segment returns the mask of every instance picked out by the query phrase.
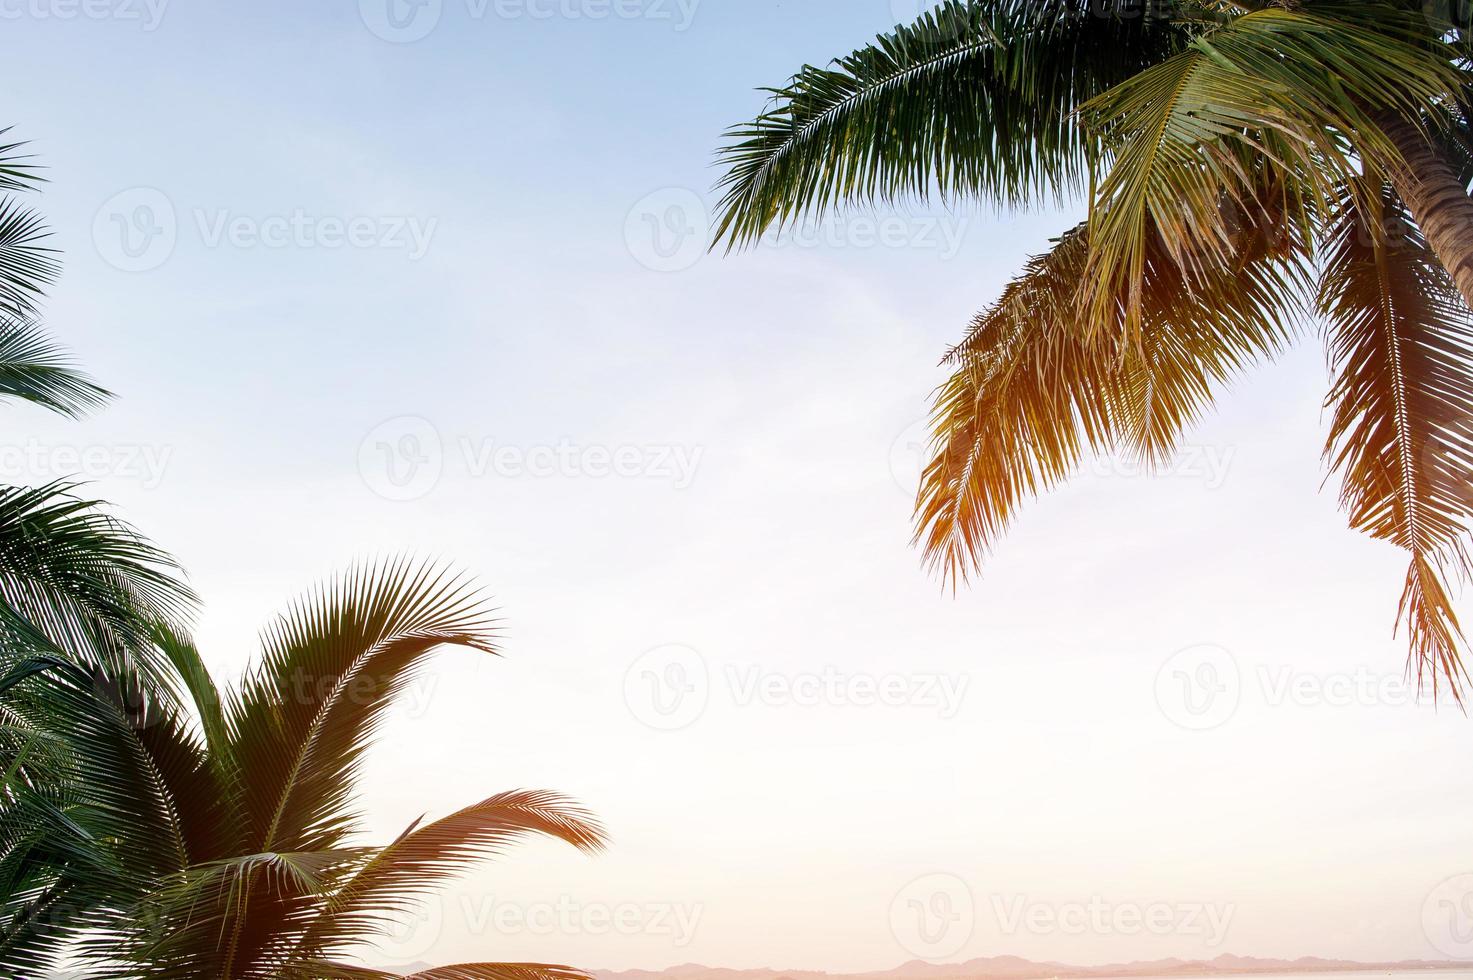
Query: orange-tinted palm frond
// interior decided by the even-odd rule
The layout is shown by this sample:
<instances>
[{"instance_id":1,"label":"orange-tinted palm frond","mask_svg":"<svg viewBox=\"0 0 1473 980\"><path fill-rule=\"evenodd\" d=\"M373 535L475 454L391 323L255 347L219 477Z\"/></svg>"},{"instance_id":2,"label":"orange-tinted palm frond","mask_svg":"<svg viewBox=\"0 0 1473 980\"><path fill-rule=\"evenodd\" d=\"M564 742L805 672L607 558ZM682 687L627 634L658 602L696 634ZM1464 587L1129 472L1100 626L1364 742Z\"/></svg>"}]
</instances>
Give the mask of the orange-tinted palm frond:
<instances>
[{"instance_id":1,"label":"orange-tinted palm frond","mask_svg":"<svg viewBox=\"0 0 1473 980\"><path fill-rule=\"evenodd\" d=\"M1220 385L1259 359L1276 354L1290 338L1296 320L1283 312L1294 309L1301 290L1302 241L1251 234L1241 239L1235 263L1209 269L1201 262L1190 280L1158 236L1148 232L1140 335L1131 342L1123 329L1092 331L1080 315L1078 301L1090 254L1087 225L1063 235L1051 252L1033 259L995 305L975 318L968 338L948 356L956 371L936 394L932 458L924 472L917 505L917 538L929 563L955 584L975 571L1023 502L1069 477L1086 453L1129 452L1152 466L1170 459L1183 431L1197 419ZM1124 325L1132 300L1120 294L1111 307L1116 327Z\"/></svg>"}]
</instances>

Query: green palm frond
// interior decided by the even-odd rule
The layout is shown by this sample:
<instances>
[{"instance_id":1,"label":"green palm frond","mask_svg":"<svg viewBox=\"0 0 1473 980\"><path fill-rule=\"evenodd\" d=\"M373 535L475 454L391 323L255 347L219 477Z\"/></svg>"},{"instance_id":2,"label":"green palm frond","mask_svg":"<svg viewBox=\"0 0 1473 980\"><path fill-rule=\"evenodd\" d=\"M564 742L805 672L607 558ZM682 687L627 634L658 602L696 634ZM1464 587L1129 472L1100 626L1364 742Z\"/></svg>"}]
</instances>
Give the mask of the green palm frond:
<instances>
[{"instance_id":1,"label":"green palm frond","mask_svg":"<svg viewBox=\"0 0 1473 980\"><path fill-rule=\"evenodd\" d=\"M751 123L730 129L717 161L725 172L718 185L723 194L715 239L734 247L755 242L767 229L824 212L844 200L889 201L908 196L925 198L933 189L945 197L976 195L1011 205L1041 194L1060 196L1087 188L1093 142L1074 115L1080 105L1182 46L1188 33L1168 20L1102 12L1087 0L952 0L826 68L806 66L784 87L769 89L770 105Z\"/></svg>"},{"instance_id":2,"label":"green palm frond","mask_svg":"<svg viewBox=\"0 0 1473 980\"><path fill-rule=\"evenodd\" d=\"M1412 557L1400 610L1410 630L1413 672L1435 690L1443 683L1460 702L1469 678L1460 653L1467 648L1448 590L1448 575L1466 579L1471 567L1465 546L1473 518L1473 319L1444 268L1436 261L1400 201L1387 187L1371 195L1346 193L1326 229L1325 267L1320 284L1320 307L1328 325L1326 341L1335 380L1326 404L1333 412L1325 459L1342 479L1342 501L1354 528L1407 550Z\"/></svg>"},{"instance_id":3,"label":"green palm frond","mask_svg":"<svg viewBox=\"0 0 1473 980\"><path fill-rule=\"evenodd\" d=\"M178 564L127 524L105 513L100 502L77 497L74 484L58 481L37 488L0 487L0 605L63 652L107 661L131 653L150 659L153 623L181 625L190 618L196 597L180 580ZM8 643L26 642L10 628Z\"/></svg>"},{"instance_id":4,"label":"green palm frond","mask_svg":"<svg viewBox=\"0 0 1473 980\"><path fill-rule=\"evenodd\" d=\"M46 288L55 281L60 270L60 264L56 251L44 244L50 233L38 212L23 206L13 198L0 199L0 313L14 317L23 317L33 313Z\"/></svg>"},{"instance_id":5,"label":"green palm frond","mask_svg":"<svg viewBox=\"0 0 1473 980\"><path fill-rule=\"evenodd\" d=\"M0 192L22 192L32 190L45 179L40 174L40 166L32 162L33 155L22 152L28 144L21 142L3 142L13 127L0 128Z\"/></svg>"},{"instance_id":6,"label":"green palm frond","mask_svg":"<svg viewBox=\"0 0 1473 980\"><path fill-rule=\"evenodd\" d=\"M66 351L54 342L33 318L25 316L0 316L0 398L9 397L30 402L71 417L78 417L105 404L112 395L74 368Z\"/></svg>"}]
</instances>

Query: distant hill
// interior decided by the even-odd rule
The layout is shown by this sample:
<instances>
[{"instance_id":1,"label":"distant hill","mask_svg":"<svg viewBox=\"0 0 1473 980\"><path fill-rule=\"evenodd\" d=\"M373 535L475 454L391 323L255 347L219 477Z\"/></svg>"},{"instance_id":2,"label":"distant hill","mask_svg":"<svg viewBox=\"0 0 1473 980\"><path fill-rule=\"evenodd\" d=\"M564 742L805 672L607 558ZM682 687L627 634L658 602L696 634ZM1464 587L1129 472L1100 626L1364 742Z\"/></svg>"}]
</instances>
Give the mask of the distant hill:
<instances>
[{"instance_id":1,"label":"distant hill","mask_svg":"<svg viewBox=\"0 0 1473 980\"><path fill-rule=\"evenodd\" d=\"M1473 969L1473 963L1415 960L1384 963L1374 963L1306 957L1290 960L1242 957L1225 954L1211 960L1160 959L1087 967L1054 962L1038 962L1011 956L983 957L956 964L936 964L915 960L890 970L851 974L837 974L819 971L785 971L769 969L738 970L687 964L659 971L595 971L595 980L1043 980L1077 978L1219 976L1283 973L1343 972L1395 972Z\"/></svg>"}]
</instances>

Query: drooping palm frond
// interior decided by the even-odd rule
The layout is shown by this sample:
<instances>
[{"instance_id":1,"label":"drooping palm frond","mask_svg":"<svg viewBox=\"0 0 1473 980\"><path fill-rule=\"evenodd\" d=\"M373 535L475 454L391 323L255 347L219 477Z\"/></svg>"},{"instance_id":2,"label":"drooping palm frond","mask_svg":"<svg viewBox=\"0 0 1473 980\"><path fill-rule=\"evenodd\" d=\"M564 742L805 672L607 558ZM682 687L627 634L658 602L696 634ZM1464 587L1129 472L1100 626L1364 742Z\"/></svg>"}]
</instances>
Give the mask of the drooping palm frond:
<instances>
[{"instance_id":1,"label":"drooping palm frond","mask_svg":"<svg viewBox=\"0 0 1473 980\"><path fill-rule=\"evenodd\" d=\"M1199 273L1190 285L1157 236L1149 234L1141 331L1130 343L1122 330L1091 331L1079 316L1080 283L1091 257L1086 224L1064 234L1051 252L1033 259L997 302L975 319L968 337L949 357L956 371L937 393L933 418L936 437L918 495L916 536L928 561L955 585L975 571L1023 502L1071 476L1085 454L1129 453L1152 467L1169 460L1184 432L1222 386L1253 363L1276 355L1293 336L1296 320L1283 315L1302 295L1303 242L1292 237L1274 241L1255 233L1239 239L1240 252L1231 264ZM1122 296L1112 305L1117 326L1127 317L1128 300Z\"/></svg>"},{"instance_id":2,"label":"drooping palm frond","mask_svg":"<svg viewBox=\"0 0 1473 980\"><path fill-rule=\"evenodd\" d=\"M1193 39L1190 48L1130 78L1081 107L1087 126L1098 134L1112 163L1092 198L1090 222L1091 257L1085 280L1090 286L1088 312L1096 327L1114 319L1114 303L1126 296L1126 329L1138 328L1150 229L1190 279L1204 260L1228 261L1232 252L1230 216L1249 203L1256 178L1244 162L1273 169L1277 183L1299 188L1300 212L1284 218L1307 228L1337 185L1344 185L1366 159L1390 164L1399 159L1396 147L1375 125L1376 109L1416 118L1457 91L1460 80L1447 49L1428 37L1426 19L1388 4L1325 0L1294 7L1267 5L1213 27Z\"/></svg>"},{"instance_id":3,"label":"drooping palm frond","mask_svg":"<svg viewBox=\"0 0 1473 980\"><path fill-rule=\"evenodd\" d=\"M10 397L33 403L68 416L77 417L102 406L112 395L73 367L67 352L53 341L31 316L0 316L0 398Z\"/></svg>"},{"instance_id":4,"label":"drooping palm frond","mask_svg":"<svg viewBox=\"0 0 1473 980\"><path fill-rule=\"evenodd\" d=\"M888 201L907 196L926 197L933 188L945 197L976 195L1012 206L1041 193L1058 196L1087 188L1092 142L1074 113L1080 105L1183 46L1189 33L1174 22L1084 0L951 0L826 68L806 66L784 87L769 89L770 105L751 123L731 129L719 156L723 196L715 239L733 247L755 242L767 229L822 212L844 200Z\"/></svg>"},{"instance_id":5,"label":"drooping palm frond","mask_svg":"<svg viewBox=\"0 0 1473 980\"><path fill-rule=\"evenodd\" d=\"M69 654L90 655L105 662L133 652L147 659L152 651L152 632L156 623L182 625L191 615L195 596L179 579L179 565L127 524L105 513L101 502L77 497L75 484L58 481L39 487L0 487L0 605L44 635L53 646ZM0 626L10 633L9 644L25 643L6 622Z\"/></svg>"},{"instance_id":6,"label":"drooping palm frond","mask_svg":"<svg viewBox=\"0 0 1473 980\"><path fill-rule=\"evenodd\" d=\"M1402 203L1389 188L1373 181L1374 195L1345 193L1328 224L1319 305L1327 323L1326 342L1335 382L1326 402L1333 414L1325 458L1342 479L1342 501L1354 528L1404 549L1412 555L1400 611L1410 630L1413 672L1436 691L1443 684L1461 703L1469 677L1461 655L1467 646L1449 595L1448 575L1465 579L1473 568L1465 546L1473 520L1473 315L1463 304L1445 268L1436 261Z\"/></svg>"},{"instance_id":7,"label":"drooping palm frond","mask_svg":"<svg viewBox=\"0 0 1473 980\"><path fill-rule=\"evenodd\" d=\"M1467 5L1391 0L1222 0L1100 5L1062 0L954 0L825 69L803 67L755 122L729 131L718 156L724 170L718 243L752 245L767 229L822 213L844 202L875 203L935 192L1017 206L1087 188L1088 222L1027 268L951 354L955 372L936 394L934 448L916 504L917 536L928 562L954 583L975 569L1022 501L1065 478L1085 453L1127 451L1158 464L1222 383L1248 363L1276 351L1305 306L1304 274L1319 239L1345 215L1344 192L1369 195L1352 207L1380 211L1380 185L1359 179L1366 170L1387 175L1421 226L1433 262L1452 275L1464 308L1473 303L1473 205L1473 33ZM1346 492L1354 524L1415 549L1403 600L1416 662L1447 681L1462 673L1445 579L1467 567L1457 544L1427 550L1412 539L1448 536L1416 515L1411 493L1388 504L1383 490ZM1443 467L1444 477L1418 483L1433 509L1462 514L1440 495L1466 477L1469 461L1459 428L1423 468ZM1367 477L1371 451L1346 442L1389 430L1352 413L1339 417L1331 441L1335 468ZM1351 346L1369 338L1341 308L1339 369L1378 362L1384 353ZM1365 379L1343 374L1337 405L1366 400ZM1445 425L1466 409L1455 386L1438 390ZM1254 238L1284 242L1257 259L1243 241L1245 224ZM1376 292L1373 263L1356 262L1362 290ZM1398 505L1410 515L1402 532L1379 522ZM1327 311L1349 276L1338 279L1318 304ZM1436 288L1423 275L1402 288ZM1461 358L1438 346L1427 357ZM1443 302L1429 293L1423 311Z\"/></svg>"}]
</instances>

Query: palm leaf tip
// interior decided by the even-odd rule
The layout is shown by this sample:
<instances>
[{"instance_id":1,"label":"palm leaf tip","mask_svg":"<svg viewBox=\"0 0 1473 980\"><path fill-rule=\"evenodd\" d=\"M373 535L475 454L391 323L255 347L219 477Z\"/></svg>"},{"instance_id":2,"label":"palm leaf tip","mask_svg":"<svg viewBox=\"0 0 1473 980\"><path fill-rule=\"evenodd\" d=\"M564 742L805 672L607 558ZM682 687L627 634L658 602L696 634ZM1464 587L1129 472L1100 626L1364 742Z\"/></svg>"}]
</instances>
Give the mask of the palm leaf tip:
<instances>
[{"instance_id":1,"label":"palm leaf tip","mask_svg":"<svg viewBox=\"0 0 1473 980\"><path fill-rule=\"evenodd\" d=\"M70 417L79 417L105 405L113 394L74 368L69 352L51 339L33 317L23 316L0 316L0 397L9 397L29 402Z\"/></svg>"},{"instance_id":2,"label":"palm leaf tip","mask_svg":"<svg viewBox=\"0 0 1473 980\"><path fill-rule=\"evenodd\" d=\"M405 980L590 980L591 974L583 970L567 966L531 963L473 963L440 967L408 975Z\"/></svg>"},{"instance_id":3,"label":"palm leaf tip","mask_svg":"<svg viewBox=\"0 0 1473 980\"><path fill-rule=\"evenodd\" d=\"M46 179L41 173L41 166L30 161L34 159L32 154L22 152L28 144L24 142L0 142L0 191L23 192L33 190L37 184L44 183ZM0 128L0 139L6 137L14 127Z\"/></svg>"},{"instance_id":4,"label":"palm leaf tip","mask_svg":"<svg viewBox=\"0 0 1473 980\"><path fill-rule=\"evenodd\" d=\"M1470 681L1467 665L1467 643L1445 583L1445 571L1440 562L1418 554L1410 564L1398 611L1397 626L1406 625L1411 653L1408 668L1415 681L1419 695L1429 689L1435 704L1444 686L1460 708L1466 709L1466 695Z\"/></svg>"}]
</instances>

